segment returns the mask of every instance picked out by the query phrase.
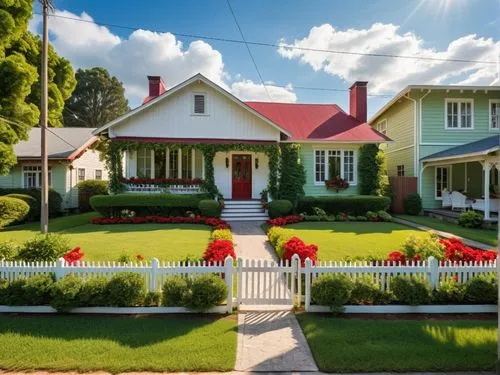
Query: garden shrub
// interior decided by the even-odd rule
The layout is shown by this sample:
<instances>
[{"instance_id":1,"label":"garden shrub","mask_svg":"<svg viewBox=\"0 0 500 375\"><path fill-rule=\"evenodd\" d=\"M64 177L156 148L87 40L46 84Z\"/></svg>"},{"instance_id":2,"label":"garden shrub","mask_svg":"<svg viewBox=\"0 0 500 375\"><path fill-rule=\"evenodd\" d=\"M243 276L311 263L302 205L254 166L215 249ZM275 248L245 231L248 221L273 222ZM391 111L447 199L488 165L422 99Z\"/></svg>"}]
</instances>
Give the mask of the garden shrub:
<instances>
[{"instance_id":1,"label":"garden shrub","mask_svg":"<svg viewBox=\"0 0 500 375\"><path fill-rule=\"evenodd\" d=\"M107 278L100 276L86 280L83 284L79 296L79 305L91 307L96 306L106 306L107 302L107 298L106 294L108 281Z\"/></svg>"},{"instance_id":2,"label":"garden shrub","mask_svg":"<svg viewBox=\"0 0 500 375\"><path fill-rule=\"evenodd\" d=\"M338 274L323 274L316 278L312 284L311 289L311 300L318 305L328 306L332 312L338 313L343 311L343 306L349 302L354 286L353 282L349 278L344 275Z\"/></svg>"},{"instance_id":3,"label":"garden shrub","mask_svg":"<svg viewBox=\"0 0 500 375\"><path fill-rule=\"evenodd\" d=\"M15 243L11 241L5 241L0 243L0 260L10 261L15 259L16 255L17 255L18 249L19 246Z\"/></svg>"},{"instance_id":4,"label":"garden shrub","mask_svg":"<svg viewBox=\"0 0 500 375\"><path fill-rule=\"evenodd\" d=\"M29 211L25 218L24 219L28 221L33 221L37 220L40 216L40 203L37 199L30 195L26 194L12 193L13 194L8 194L4 196L7 197L16 198L22 200L28 204L29 206Z\"/></svg>"},{"instance_id":5,"label":"garden shrub","mask_svg":"<svg viewBox=\"0 0 500 375\"><path fill-rule=\"evenodd\" d=\"M431 288L427 280L418 277L402 276L395 276L391 282L391 288L396 300L402 304L413 305L421 305L428 304L431 300Z\"/></svg>"},{"instance_id":6,"label":"garden shrub","mask_svg":"<svg viewBox=\"0 0 500 375\"><path fill-rule=\"evenodd\" d=\"M364 215L369 211L374 211L376 212L381 210L385 211L389 208L390 202L390 198L382 196L354 195L350 196L345 196L331 196L315 197L307 196L300 199L298 203L297 211L312 214L314 213L313 208L316 207L325 211L327 215L336 215L340 213L357 216Z\"/></svg>"},{"instance_id":7,"label":"garden shrub","mask_svg":"<svg viewBox=\"0 0 500 375\"><path fill-rule=\"evenodd\" d=\"M228 256L230 256L234 259L237 259L234 251L234 247L232 241L228 240L213 240L208 246L203 255L203 260L210 263L223 263Z\"/></svg>"},{"instance_id":8,"label":"garden shrub","mask_svg":"<svg viewBox=\"0 0 500 375\"><path fill-rule=\"evenodd\" d=\"M411 235L407 238L402 246L402 251L407 259L426 259L432 256L438 260L442 260L445 258L445 254L446 250L444 245L440 243L438 236L433 232L428 232L428 236L421 236Z\"/></svg>"},{"instance_id":9,"label":"garden shrub","mask_svg":"<svg viewBox=\"0 0 500 375\"><path fill-rule=\"evenodd\" d=\"M483 224L484 220L482 215L476 212L472 211L468 211L460 214L458 221L458 224L463 227L470 228L481 228Z\"/></svg>"},{"instance_id":10,"label":"garden shrub","mask_svg":"<svg viewBox=\"0 0 500 375\"><path fill-rule=\"evenodd\" d=\"M432 293L432 298L434 303L443 304L459 304L463 302L465 290L463 285L458 284L455 278L449 277L447 279L440 281L438 289L434 289Z\"/></svg>"},{"instance_id":11,"label":"garden shrub","mask_svg":"<svg viewBox=\"0 0 500 375\"><path fill-rule=\"evenodd\" d=\"M26 283L26 279L19 278L9 282L5 281L0 290L1 295L0 300L2 300L4 305L19 306L24 306L29 304L29 302L26 298L24 291L24 287Z\"/></svg>"},{"instance_id":12,"label":"garden shrub","mask_svg":"<svg viewBox=\"0 0 500 375\"><path fill-rule=\"evenodd\" d=\"M0 187L0 196L3 196L11 194L26 194L31 196L35 198L37 202L41 202L41 189L37 188L24 188L2 189ZM62 210L62 198L60 194L53 189L49 189L49 215L52 217L57 216ZM39 216L39 211L37 211L37 212ZM37 204L40 206L40 203Z\"/></svg>"},{"instance_id":13,"label":"garden shrub","mask_svg":"<svg viewBox=\"0 0 500 375\"><path fill-rule=\"evenodd\" d=\"M118 194L114 195L96 195L90 198L90 204L93 209L105 217L120 216L122 210L130 210L135 212L139 216L155 215L172 216L184 216L188 211L195 212L199 211L199 205L200 201L211 198L206 194Z\"/></svg>"},{"instance_id":14,"label":"garden shrub","mask_svg":"<svg viewBox=\"0 0 500 375\"><path fill-rule=\"evenodd\" d=\"M274 248L277 254L279 259L283 259L284 253L284 246L293 235L293 231L285 228L279 227L271 227L268 232L268 238L270 242Z\"/></svg>"},{"instance_id":15,"label":"garden shrub","mask_svg":"<svg viewBox=\"0 0 500 375\"><path fill-rule=\"evenodd\" d=\"M227 286L220 276L213 274L205 274L194 277L189 284L189 294L187 297L185 305L190 309L203 311L215 306L223 302L227 298L228 292Z\"/></svg>"},{"instance_id":16,"label":"garden shrub","mask_svg":"<svg viewBox=\"0 0 500 375\"><path fill-rule=\"evenodd\" d=\"M78 203L80 212L87 212L91 210L91 207L89 201L92 196L97 195L107 195L108 193L109 185L107 181L99 180L85 180L77 183L78 193Z\"/></svg>"},{"instance_id":17,"label":"garden shrub","mask_svg":"<svg viewBox=\"0 0 500 375\"><path fill-rule=\"evenodd\" d=\"M160 293L152 291L148 292L147 292L144 298L144 306L147 307L157 307L160 305L161 295Z\"/></svg>"},{"instance_id":18,"label":"garden shrub","mask_svg":"<svg viewBox=\"0 0 500 375\"><path fill-rule=\"evenodd\" d=\"M189 294L189 288L186 279L180 276L170 276L165 279L162 290L162 305L169 307L177 307L184 306L186 300Z\"/></svg>"},{"instance_id":19,"label":"garden shrub","mask_svg":"<svg viewBox=\"0 0 500 375\"><path fill-rule=\"evenodd\" d=\"M392 295L391 293L380 290L380 287L377 283L376 284L371 276L365 275L367 276L358 277L354 282L354 283L349 303L357 305L379 305L390 304Z\"/></svg>"},{"instance_id":20,"label":"garden shrub","mask_svg":"<svg viewBox=\"0 0 500 375\"><path fill-rule=\"evenodd\" d=\"M221 206L219 202L214 200L201 200L199 203L198 207L200 212L202 216L207 217L220 218L221 212L222 211Z\"/></svg>"},{"instance_id":21,"label":"garden shrub","mask_svg":"<svg viewBox=\"0 0 500 375\"><path fill-rule=\"evenodd\" d=\"M59 312L68 312L73 308L79 306L80 302L80 293L82 289L83 285L82 279L74 275L68 275L54 283L51 292L51 296L50 305Z\"/></svg>"},{"instance_id":22,"label":"garden shrub","mask_svg":"<svg viewBox=\"0 0 500 375\"><path fill-rule=\"evenodd\" d=\"M495 274L490 274L488 275L480 275L473 278L467 281L464 286L464 300L469 303L476 304L496 304L498 299L498 289L497 278Z\"/></svg>"},{"instance_id":23,"label":"garden shrub","mask_svg":"<svg viewBox=\"0 0 500 375\"><path fill-rule=\"evenodd\" d=\"M382 210L379 210L377 213L378 218L379 218L383 221L388 222L392 220L392 216L387 212Z\"/></svg>"},{"instance_id":24,"label":"garden shrub","mask_svg":"<svg viewBox=\"0 0 500 375\"><path fill-rule=\"evenodd\" d=\"M227 229L216 229L214 230L213 230L210 236L210 239L213 240L227 240L232 241L233 237L232 236L231 230Z\"/></svg>"},{"instance_id":25,"label":"garden shrub","mask_svg":"<svg viewBox=\"0 0 500 375\"><path fill-rule=\"evenodd\" d=\"M282 200L274 200L268 203L268 213L271 218L286 216L290 214L292 212L293 206L292 202L288 200L280 199Z\"/></svg>"},{"instance_id":26,"label":"garden shrub","mask_svg":"<svg viewBox=\"0 0 500 375\"><path fill-rule=\"evenodd\" d=\"M47 234L41 234L36 236L30 240L28 240L20 246L16 259L28 262L43 261L55 261L60 258L71 250L66 237L56 233L49 233Z\"/></svg>"},{"instance_id":27,"label":"garden shrub","mask_svg":"<svg viewBox=\"0 0 500 375\"><path fill-rule=\"evenodd\" d=\"M50 302L51 292L53 285L55 281L54 275L50 274L39 274L28 278L25 282L22 288L26 305L48 305Z\"/></svg>"},{"instance_id":28,"label":"garden shrub","mask_svg":"<svg viewBox=\"0 0 500 375\"><path fill-rule=\"evenodd\" d=\"M406 197L403 202L404 212L409 215L419 215L422 210L422 201L420 195L417 193L409 193Z\"/></svg>"},{"instance_id":29,"label":"garden shrub","mask_svg":"<svg viewBox=\"0 0 500 375\"><path fill-rule=\"evenodd\" d=\"M366 222L368 220L366 216L357 216L356 219L357 221L362 222Z\"/></svg>"},{"instance_id":30,"label":"garden shrub","mask_svg":"<svg viewBox=\"0 0 500 375\"><path fill-rule=\"evenodd\" d=\"M25 201L17 198L2 196L0 196L0 229L12 223L18 222L23 220L29 213L30 207Z\"/></svg>"},{"instance_id":31,"label":"garden shrub","mask_svg":"<svg viewBox=\"0 0 500 375\"><path fill-rule=\"evenodd\" d=\"M107 304L110 306L123 307L131 307L139 305L144 302L145 290L145 282L144 278L141 274L132 272L128 273L123 272L123 273L114 274L107 284L106 289Z\"/></svg>"}]
</instances>

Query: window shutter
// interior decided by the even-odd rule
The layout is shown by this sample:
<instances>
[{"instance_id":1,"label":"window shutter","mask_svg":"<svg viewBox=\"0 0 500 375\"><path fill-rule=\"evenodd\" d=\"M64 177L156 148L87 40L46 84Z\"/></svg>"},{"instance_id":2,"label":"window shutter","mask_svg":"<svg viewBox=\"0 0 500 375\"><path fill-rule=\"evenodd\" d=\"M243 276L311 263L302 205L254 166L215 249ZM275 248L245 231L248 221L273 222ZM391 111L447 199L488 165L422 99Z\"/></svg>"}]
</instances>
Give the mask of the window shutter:
<instances>
[{"instance_id":1,"label":"window shutter","mask_svg":"<svg viewBox=\"0 0 500 375\"><path fill-rule=\"evenodd\" d=\"M197 114L205 114L205 95L197 94L195 94L194 97L194 113Z\"/></svg>"}]
</instances>

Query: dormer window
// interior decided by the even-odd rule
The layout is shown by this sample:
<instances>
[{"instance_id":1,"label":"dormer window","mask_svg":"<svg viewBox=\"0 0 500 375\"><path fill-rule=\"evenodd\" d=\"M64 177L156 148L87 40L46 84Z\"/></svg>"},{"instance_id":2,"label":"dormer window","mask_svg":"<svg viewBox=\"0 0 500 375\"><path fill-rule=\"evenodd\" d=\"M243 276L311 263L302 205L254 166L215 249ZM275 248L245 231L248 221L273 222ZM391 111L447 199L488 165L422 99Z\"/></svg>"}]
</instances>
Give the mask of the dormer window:
<instances>
[{"instance_id":1,"label":"dormer window","mask_svg":"<svg viewBox=\"0 0 500 375\"><path fill-rule=\"evenodd\" d=\"M207 107L207 99L206 94L202 93L194 93L193 96L193 109L192 113L195 115L206 115L208 114Z\"/></svg>"}]
</instances>

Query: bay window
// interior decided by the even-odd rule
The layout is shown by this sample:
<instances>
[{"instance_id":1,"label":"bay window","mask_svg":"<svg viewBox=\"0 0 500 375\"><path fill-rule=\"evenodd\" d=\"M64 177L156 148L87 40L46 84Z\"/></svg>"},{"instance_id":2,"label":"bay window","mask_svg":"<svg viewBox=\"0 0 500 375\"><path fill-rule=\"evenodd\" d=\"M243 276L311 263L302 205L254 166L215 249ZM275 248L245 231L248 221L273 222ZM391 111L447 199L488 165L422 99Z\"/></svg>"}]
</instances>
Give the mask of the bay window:
<instances>
[{"instance_id":1,"label":"bay window","mask_svg":"<svg viewBox=\"0 0 500 375\"><path fill-rule=\"evenodd\" d=\"M346 180L351 184L356 184L356 159L354 150L315 150L314 167L315 184L323 184L324 181L338 177Z\"/></svg>"}]
</instances>

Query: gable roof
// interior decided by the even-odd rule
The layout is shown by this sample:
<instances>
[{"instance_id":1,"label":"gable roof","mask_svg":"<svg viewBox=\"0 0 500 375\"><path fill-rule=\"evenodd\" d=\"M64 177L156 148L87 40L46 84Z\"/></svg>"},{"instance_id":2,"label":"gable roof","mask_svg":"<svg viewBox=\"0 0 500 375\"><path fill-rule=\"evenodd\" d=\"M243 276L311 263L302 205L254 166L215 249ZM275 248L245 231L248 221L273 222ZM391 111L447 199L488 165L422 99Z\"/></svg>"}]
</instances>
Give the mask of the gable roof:
<instances>
[{"instance_id":1,"label":"gable roof","mask_svg":"<svg viewBox=\"0 0 500 375\"><path fill-rule=\"evenodd\" d=\"M271 120L267 118L224 89L207 78L200 73L169 89L159 96L149 100L144 104L134 109L97 129L93 132L94 136L116 125L127 118L131 117L163 100L179 91L193 83L201 81L213 89L248 111L252 113L267 123L271 126L284 133L285 135L290 136L290 135L286 129L282 128Z\"/></svg>"},{"instance_id":2,"label":"gable roof","mask_svg":"<svg viewBox=\"0 0 500 375\"><path fill-rule=\"evenodd\" d=\"M446 150L429 155L421 159L423 161L430 161L447 159L451 159L457 157L462 157L472 155L483 155L500 150L500 135L496 135L489 137L472 142L462 145L453 147Z\"/></svg>"},{"instance_id":3,"label":"gable roof","mask_svg":"<svg viewBox=\"0 0 500 375\"><path fill-rule=\"evenodd\" d=\"M336 104L305 104L283 103L261 102L245 102L251 107L282 127L288 130L292 135L289 141L330 142L347 142L374 143L391 142L390 138L379 132L366 123L362 123L350 115L346 113Z\"/></svg>"},{"instance_id":4,"label":"gable roof","mask_svg":"<svg viewBox=\"0 0 500 375\"><path fill-rule=\"evenodd\" d=\"M47 132L47 136L48 158L55 160L73 160L79 157L89 147L97 141L97 137L92 134L95 128L67 127L69 128L50 128ZM37 127L33 127L30 132L28 141L22 141L14 146L14 150L15 154L18 159L41 159L41 128Z\"/></svg>"}]
</instances>

